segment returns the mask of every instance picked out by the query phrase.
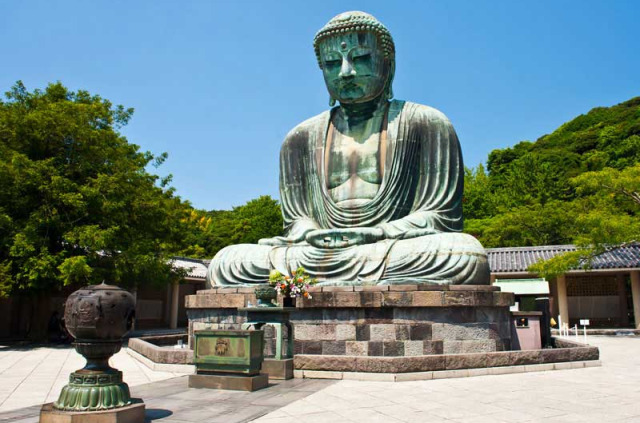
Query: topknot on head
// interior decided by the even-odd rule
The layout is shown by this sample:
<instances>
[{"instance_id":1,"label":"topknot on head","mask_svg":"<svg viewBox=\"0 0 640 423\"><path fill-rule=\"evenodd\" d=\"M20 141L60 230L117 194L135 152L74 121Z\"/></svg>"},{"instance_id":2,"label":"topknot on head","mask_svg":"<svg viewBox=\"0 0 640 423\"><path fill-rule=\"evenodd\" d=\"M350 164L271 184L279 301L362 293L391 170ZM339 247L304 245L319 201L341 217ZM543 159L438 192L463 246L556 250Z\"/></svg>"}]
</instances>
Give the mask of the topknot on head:
<instances>
[{"instance_id":1,"label":"topknot on head","mask_svg":"<svg viewBox=\"0 0 640 423\"><path fill-rule=\"evenodd\" d=\"M392 61L395 59L395 46L391 35L388 29L379 21L373 16L367 13L359 11L352 11L339 14L333 18L322 28L315 35L313 44L319 66L322 68L319 51L319 45L322 39L332 36L353 32L369 32L374 34L378 39L383 50L384 57Z\"/></svg>"}]
</instances>

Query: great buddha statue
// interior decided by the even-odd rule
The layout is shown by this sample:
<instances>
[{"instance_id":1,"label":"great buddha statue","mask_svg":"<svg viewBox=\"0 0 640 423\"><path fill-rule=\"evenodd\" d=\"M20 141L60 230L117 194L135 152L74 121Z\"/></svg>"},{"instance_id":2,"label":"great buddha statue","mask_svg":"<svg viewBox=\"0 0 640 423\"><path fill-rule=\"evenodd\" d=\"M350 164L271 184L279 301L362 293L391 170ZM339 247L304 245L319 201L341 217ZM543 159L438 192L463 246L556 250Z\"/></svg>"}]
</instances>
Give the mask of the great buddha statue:
<instances>
[{"instance_id":1,"label":"great buddha statue","mask_svg":"<svg viewBox=\"0 0 640 423\"><path fill-rule=\"evenodd\" d=\"M285 138L280 155L280 195L284 224L284 236L260 240L258 245L243 244L230 246L219 251L210 264L207 280L209 285L261 284L266 282L272 269L288 275L300 266L323 285L432 284L489 284L489 270L485 250L474 237L462 233L463 162L458 138L447 116L432 107L393 99L392 85L395 69L395 45L387 28L371 15L361 12L345 12L331 19L315 36L314 48L329 94L332 108L296 126Z\"/></svg>"}]
</instances>

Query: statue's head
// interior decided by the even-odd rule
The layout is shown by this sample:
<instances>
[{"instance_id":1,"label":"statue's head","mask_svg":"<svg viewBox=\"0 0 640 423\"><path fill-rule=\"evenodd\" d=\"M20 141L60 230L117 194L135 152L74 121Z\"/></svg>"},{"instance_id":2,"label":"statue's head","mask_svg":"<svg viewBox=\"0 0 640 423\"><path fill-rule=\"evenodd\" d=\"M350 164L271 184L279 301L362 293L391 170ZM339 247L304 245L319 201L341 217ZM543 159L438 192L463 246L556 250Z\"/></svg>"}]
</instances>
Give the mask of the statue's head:
<instances>
[{"instance_id":1,"label":"statue's head","mask_svg":"<svg viewBox=\"0 0 640 423\"><path fill-rule=\"evenodd\" d=\"M371 15L363 12L354 11L343 13L331 19L315 36L314 47L319 65L323 72L324 79L331 97L331 106L337 100L343 103L364 103L383 96L386 100L392 98L392 84L395 68L395 46L390 33L384 25Z\"/></svg>"}]
</instances>

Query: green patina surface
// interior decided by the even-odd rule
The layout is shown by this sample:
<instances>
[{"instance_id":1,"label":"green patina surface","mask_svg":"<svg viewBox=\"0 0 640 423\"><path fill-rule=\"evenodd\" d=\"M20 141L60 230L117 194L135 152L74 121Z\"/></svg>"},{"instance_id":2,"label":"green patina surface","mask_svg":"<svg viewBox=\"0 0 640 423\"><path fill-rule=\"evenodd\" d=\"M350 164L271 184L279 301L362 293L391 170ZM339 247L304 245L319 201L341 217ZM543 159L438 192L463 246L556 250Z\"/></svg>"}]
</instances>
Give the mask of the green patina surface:
<instances>
[{"instance_id":1,"label":"green patina surface","mask_svg":"<svg viewBox=\"0 0 640 423\"><path fill-rule=\"evenodd\" d=\"M243 244L225 247L212 259L207 278L210 285L250 284L265 283L272 269L288 275L292 269L302 267L323 285L366 285L416 283L459 284L489 284L489 269L485 251L474 237L462 233L462 203L464 168L457 135L445 115L430 107L393 99L392 84L395 72L395 46L389 30L373 16L363 12L354 11L340 14L329 21L314 38L314 48L330 98L330 106L339 105L296 126L286 137L280 155L280 193L284 225L284 236L260 240L258 245Z\"/></svg>"},{"instance_id":2,"label":"green patina surface","mask_svg":"<svg viewBox=\"0 0 640 423\"><path fill-rule=\"evenodd\" d=\"M108 371L101 371L89 372L83 371L75 372L70 375L69 383L62 390L58 399L54 404L55 409L70 411L96 411L112 409L129 405L132 403L128 386L122 379L122 372L113 369Z\"/></svg>"},{"instance_id":3,"label":"green patina surface","mask_svg":"<svg viewBox=\"0 0 640 423\"><path fill-rule=\"evenodd\" d=\"M232 330L207 330L194 332L195 339L194 360L198 373L210 372L237 373L249 375L258 374L264 359L263 352L263 330L240 331Z\"/></svg>"}]
</instances>

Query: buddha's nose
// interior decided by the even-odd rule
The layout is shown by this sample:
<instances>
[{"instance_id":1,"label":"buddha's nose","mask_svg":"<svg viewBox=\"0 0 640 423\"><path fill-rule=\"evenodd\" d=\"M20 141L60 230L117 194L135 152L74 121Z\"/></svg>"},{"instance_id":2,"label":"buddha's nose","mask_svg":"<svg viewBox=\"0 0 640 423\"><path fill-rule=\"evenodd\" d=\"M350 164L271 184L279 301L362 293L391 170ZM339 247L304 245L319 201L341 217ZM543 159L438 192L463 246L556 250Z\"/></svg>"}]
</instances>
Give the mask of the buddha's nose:
<instances>
[{"instance_id":1,"label":"buddha's nose","mask_svg":"<svg viewBox=\"0 0 640 423\"><path fill-rule=\"evenodd\" d=\"M348 57L344 58L343 58L341 67L339 75L339 77L344 78L348 78L352 77L356 75L356 72L352 62Z\"/></svg>"}]
</instances>

